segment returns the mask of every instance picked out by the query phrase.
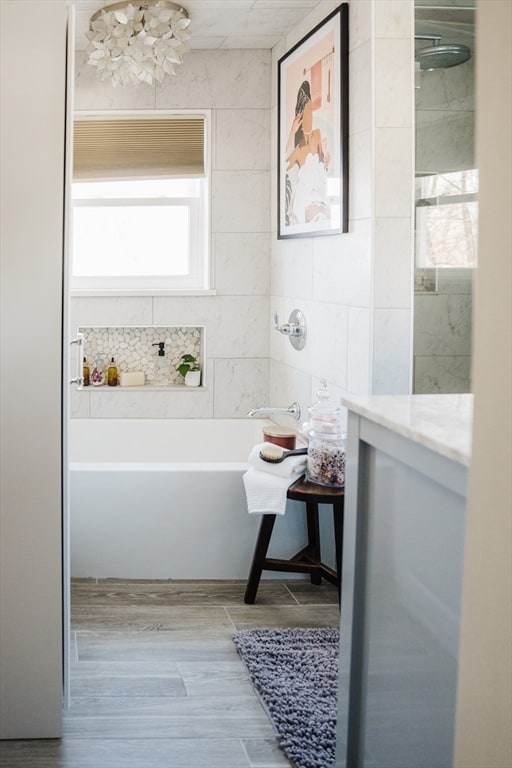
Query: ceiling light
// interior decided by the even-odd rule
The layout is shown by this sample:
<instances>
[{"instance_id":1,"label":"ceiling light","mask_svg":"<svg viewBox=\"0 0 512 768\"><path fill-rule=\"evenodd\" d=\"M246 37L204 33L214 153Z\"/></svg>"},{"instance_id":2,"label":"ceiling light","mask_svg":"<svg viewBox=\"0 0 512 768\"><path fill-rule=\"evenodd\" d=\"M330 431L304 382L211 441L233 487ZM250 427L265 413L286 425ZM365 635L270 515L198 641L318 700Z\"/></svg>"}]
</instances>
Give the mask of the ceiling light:
<instances>
[{"instance_id":1,"label":"ceiling light","mask_svg":"<svg viewBox=\"0 0 512 768\"><path fill-rule=\"evenodd\" d=\"M143 3L129 4L122 2L107 5L91 17L89 30L86 34L88 41L89 64L96 67L97 78L112 82L113 86L132 84L138 86L143 82L152 85L155 80L161 83L166 75L174 75L176 66L182 63L184 54L190 50L188 42L190 37L188 12L182 7L166 0L147 0Z\"/></svg>"}]
</instances>

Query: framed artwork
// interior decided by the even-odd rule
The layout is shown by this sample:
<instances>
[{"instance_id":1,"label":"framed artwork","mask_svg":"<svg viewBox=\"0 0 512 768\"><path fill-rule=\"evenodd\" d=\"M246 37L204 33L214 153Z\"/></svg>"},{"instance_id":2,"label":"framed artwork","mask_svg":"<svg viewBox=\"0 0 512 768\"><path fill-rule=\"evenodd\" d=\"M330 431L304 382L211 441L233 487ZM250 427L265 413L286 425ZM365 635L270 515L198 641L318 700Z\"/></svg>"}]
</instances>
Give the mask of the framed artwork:
<instances>
[{"instance_id":1,"label":"framed artwork","mask_svg":"<svg viewBox=\"0 0 512 768\"><path fill-rule=\"evenodd\" d=\"M348 232L348 3L343 3L300 41L278 61L278 238L307 237Z\"/></svg>"}]
</instances>

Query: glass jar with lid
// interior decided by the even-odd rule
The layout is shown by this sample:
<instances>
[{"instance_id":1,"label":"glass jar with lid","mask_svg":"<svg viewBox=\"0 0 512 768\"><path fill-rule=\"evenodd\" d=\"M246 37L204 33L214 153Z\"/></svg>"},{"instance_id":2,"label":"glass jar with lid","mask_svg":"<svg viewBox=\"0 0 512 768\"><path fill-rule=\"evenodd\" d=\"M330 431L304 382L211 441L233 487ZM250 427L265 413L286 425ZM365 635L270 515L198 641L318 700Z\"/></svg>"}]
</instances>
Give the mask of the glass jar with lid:
<instances>
[{"instance_id":1,"label":"glass jar with lid","mask_svg":"<svg viewBox=\"0 0 512 768\"><path fill-rule=\"evenodd\" d=\"M308 409L310 416L310 421L307 426L308 446L306 477L309 482L332 487L340 487L344 485L345 477L346 435L343 428L342 408L332 400L325 381L322 381L318 394L318 401Z\"/></svg>"}]
</instances>

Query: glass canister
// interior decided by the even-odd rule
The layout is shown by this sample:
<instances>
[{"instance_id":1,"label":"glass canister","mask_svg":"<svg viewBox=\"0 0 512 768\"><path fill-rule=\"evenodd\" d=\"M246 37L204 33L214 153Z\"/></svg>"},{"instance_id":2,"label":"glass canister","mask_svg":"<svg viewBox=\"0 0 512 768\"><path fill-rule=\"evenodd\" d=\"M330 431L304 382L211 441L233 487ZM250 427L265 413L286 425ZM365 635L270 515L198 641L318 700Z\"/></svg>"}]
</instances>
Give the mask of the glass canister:
<instances>
[{"instance_id":1,"label":"glass canister","mask_svg":"<svg viewBox=\"0 0 512 768\"><path fill-rule=\"evenodd\" d=\"M308 448L306 477L309 482L332 487L340 487L344 485L345 477L346 435L343 430L342 409L331 398L326 384L323 380L318 393L318 401L308 409L310 416L310 421L308 425Z\"/></svg>"},{"instance_id":2,"label":"glass canister","mask_svg":"<svg viewBox=\"0 0 512 768\"><path fill-rule=\"evenodd\" d=\"M101 386L105 384L106 380L106 374L105 367L104 363L102 359L96 359L93 369L90 376L90 383L94 386Z\"/></svg>"}]
</instances>

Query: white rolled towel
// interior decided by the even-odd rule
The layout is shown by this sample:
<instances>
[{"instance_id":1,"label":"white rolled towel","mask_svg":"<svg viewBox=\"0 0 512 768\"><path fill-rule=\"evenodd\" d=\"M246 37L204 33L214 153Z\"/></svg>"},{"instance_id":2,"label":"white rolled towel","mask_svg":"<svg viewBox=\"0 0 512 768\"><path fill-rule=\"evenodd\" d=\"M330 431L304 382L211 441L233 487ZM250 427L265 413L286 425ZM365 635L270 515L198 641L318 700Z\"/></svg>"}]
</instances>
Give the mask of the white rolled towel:
<instances>
[{"instance_id":1,"label":"white rolled towel","mask_svg":"<svg viewBox=\"0 0 512 768\"><path fill-rule=\"evenodd\" d=\"M247 501L247 506L249 514L284 514L286 510L287 492L290 485L298 479L305 471L307 455L292 456L279 463L272 463L262 460L259 455L262 448L268 446L275 448L273 443L261 443L253 447L248 459L249 467L243 478Z\"/></svg>"},{"instance_id":2,"label":"white rolled towel","mask_svg":"<svg viewBox=\"0 0 512 768\"><path fill-rule=\"evenodd\" d=\"M261 472L253 467L250 467L243 477L247 501L247 509L249 514L277 514L282 515L286 512L287 491L294 479L285 478L265 472Z\"/></svg>"}]
</instances>

